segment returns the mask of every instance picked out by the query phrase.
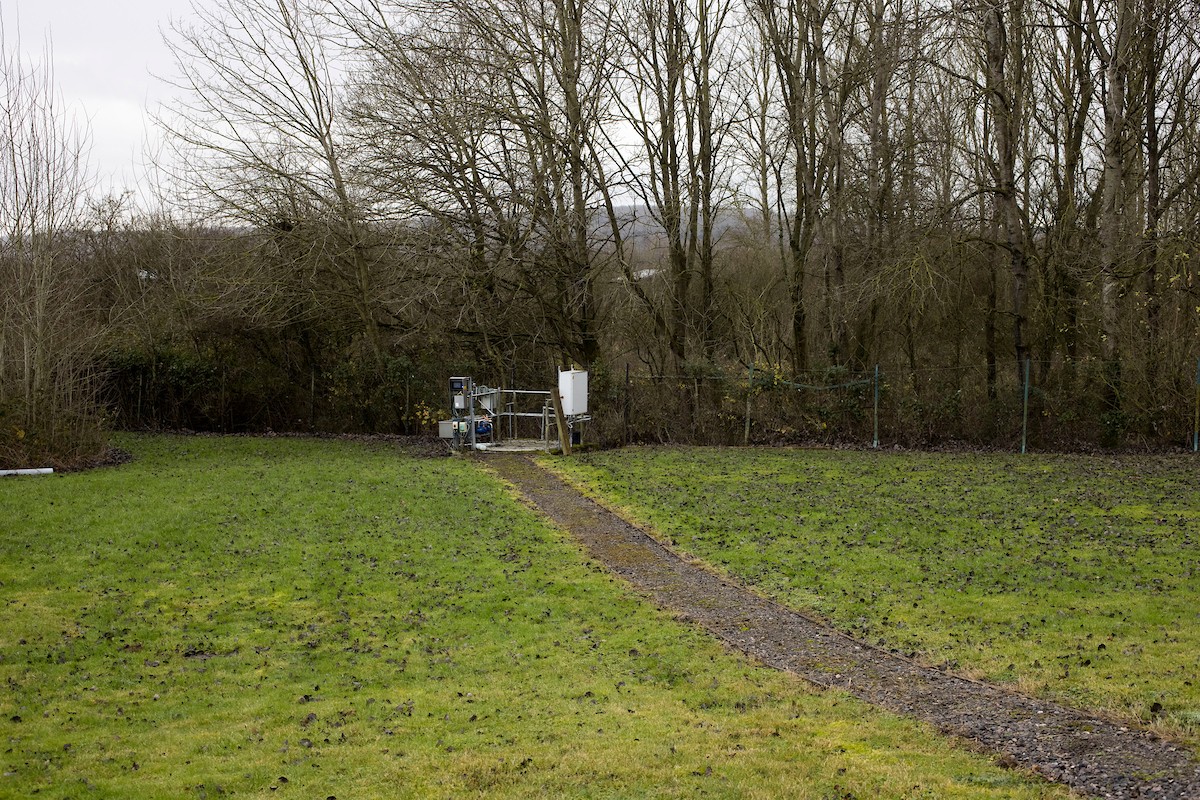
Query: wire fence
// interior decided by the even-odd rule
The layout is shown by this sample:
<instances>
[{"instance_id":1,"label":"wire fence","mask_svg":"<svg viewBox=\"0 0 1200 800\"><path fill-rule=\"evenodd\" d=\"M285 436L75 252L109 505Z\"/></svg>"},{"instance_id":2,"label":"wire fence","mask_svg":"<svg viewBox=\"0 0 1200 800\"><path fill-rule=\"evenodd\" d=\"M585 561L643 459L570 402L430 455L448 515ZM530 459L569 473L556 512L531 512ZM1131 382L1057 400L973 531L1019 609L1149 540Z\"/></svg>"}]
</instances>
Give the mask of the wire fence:
<instances>
[{"instance_id":1,"label":"wire fence","mask_svg":"<svg viewBox=\"0 0 1200 800\"><path fill-rule=\"evenodd\" d=\"M880 364L860 371L837 367L797 374L774 366L752 365L741 371L708 371L691 374L638 374L627 368L623 374L597 376L593 384L593 436L603 446L632 443L751 444L817 443L866 447L966 445L1025 451L1032 449L1085 449L1105 447L1183 448L1200 451L1200 363L1147 380L1145 375L1127 374L1119 385L1101 360L942 365Z\"/></svg>"}]
</instances>

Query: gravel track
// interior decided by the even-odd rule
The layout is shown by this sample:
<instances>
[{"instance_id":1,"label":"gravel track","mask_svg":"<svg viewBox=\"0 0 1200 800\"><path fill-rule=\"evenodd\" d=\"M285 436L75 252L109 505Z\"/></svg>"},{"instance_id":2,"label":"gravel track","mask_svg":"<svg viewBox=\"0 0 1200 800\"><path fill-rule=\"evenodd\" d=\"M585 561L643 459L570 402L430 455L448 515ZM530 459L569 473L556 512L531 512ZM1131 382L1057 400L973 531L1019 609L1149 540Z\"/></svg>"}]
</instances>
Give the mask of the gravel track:
<instances>
[{"instance_id":1,"label":"gravel track","mask_svg":"<svg viewBox=\"0 0 1200 800\"><path fill-rule=\"evenodd\" d=\"M662 607L700 625L731 646L772 667L789 671L819 686L841 689L880 707L927 721L945 734L960 737L998 755L1001 764L1029 769L1087 796L1102 798L1200 798L1200 762L1186 746L1074 709L1012 693L993 686L920 665L908 659L865 644L765 598L704 567L687 562L640 529L609 512L521 454L493 454L480 461L517 487L528 501L576 537L595 558Z\"/></svg>"}]
</instances>

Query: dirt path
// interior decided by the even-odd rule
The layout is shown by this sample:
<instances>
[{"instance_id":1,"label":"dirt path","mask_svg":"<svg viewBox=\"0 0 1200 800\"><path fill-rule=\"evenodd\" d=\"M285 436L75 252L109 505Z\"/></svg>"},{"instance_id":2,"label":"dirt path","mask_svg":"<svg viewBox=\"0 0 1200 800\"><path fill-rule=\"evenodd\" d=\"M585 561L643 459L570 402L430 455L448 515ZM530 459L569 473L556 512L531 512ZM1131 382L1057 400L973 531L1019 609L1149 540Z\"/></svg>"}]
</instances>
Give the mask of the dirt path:
<instances>
[{"instance_id":1,"label":"dirt path","mask_svg":"<svg viewBox=\"0 0 1200 800\"><path fill-rule=\"evenodd\" d=\"M1104 798L1200 798L1200 764L1189 750L1141 730L1131 729L1081 712L917 665L912 661L870 647L684 561L642 531L588 499L522 455L498 454L487 456L483 463L514 485L545 514L576 536L593 556L659 605L699 624L732 646L775 668L787 670L821 686L840 688L881 707L925 720L947 734L970 740L999 755L1002 764L1028 767L1085 795Z\"/></svg>"}]
</instances>

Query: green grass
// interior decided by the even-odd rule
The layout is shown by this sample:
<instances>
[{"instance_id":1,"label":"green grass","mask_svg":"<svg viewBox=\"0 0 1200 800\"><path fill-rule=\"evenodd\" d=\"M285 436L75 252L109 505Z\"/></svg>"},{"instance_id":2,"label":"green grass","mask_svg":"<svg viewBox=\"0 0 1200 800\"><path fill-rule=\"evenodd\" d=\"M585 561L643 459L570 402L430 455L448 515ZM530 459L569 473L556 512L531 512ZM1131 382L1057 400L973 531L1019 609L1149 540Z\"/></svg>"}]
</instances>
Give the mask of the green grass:
<instances>
[{"instance_id":1,"label":"green grass","mask_svg":"<svg viewBox=\"0 0 1200 800\"><path fill-rule=\"evenodd\" d=\"M839 627L869 641L1024 690L1158 724L1193 738L1200 729L1200 460L1182 456L1077 457L1073 456L650 448L601 453L552 464L651 525L681 549L722 568L791 606L815 611Z\"/></svg>"},{"instance_id":2,"label":"green grass","mask_svg":"<svg viewBox=\"0 0 1200 800\"><path fill-rule=\"evenodd\" d=\"M1066 794L995 767L910 722L871 709L838 692L816 693L793 677L755 666L635 598L477 466L458 459L418 460L386 446L311 440L130 437L119 442L137 455L133 464L74 475L0 480L0 724L3 797L486 797L776 797L825 798L1060 797Z\"/></svg>"}]
</instances>

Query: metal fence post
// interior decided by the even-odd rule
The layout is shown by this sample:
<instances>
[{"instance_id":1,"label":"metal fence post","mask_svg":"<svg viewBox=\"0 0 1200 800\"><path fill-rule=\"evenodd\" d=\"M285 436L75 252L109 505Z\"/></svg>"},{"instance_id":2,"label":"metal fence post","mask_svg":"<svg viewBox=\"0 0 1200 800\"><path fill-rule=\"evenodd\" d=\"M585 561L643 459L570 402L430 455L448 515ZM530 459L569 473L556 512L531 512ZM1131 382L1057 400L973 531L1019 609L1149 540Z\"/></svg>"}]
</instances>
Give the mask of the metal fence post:
<instances>
[{"instance_id":1,"label":"metal fence post","mask_svg":"<svg viewBox=\"0 0 1200 800\"><path fill-rule=\"evenodd\" d=\"M623 405L623 445L628 445L630 442L629 430L631 405L631 388L630 367L628 363L625 366L625 377Z\"/></svg>"},{"instance_id":2,"label":"metal fence post","mask_svg":"<svg viewBox=\"0 0 1200 800\"><path fill-rule=\"evenodd\" d=\"M1030 374L1030 358L1026 357L1024 365L1023 415L1022 428L1021 454L1025 454L1027 450L1028 404L1029 406Z\"/></svg>"},{"instance_id":3,"label":"metal fence post","mask_svg":"<svg viewBox=\"0 0 1200 800\"><path fill-rule=\"evenodd\" d=\"M744 445L748 445L749 441L751 422L751 404L753 387L754 365L752 361L749 367L749 372L746 399L746 408L744 426Z\"/></svg>"},{"instance_id":4,"label":"metal fence post","mask_svg":"<svg viewBox=\"0 0 1200 800\"><path fill-rule=\"evenodd\" d=\"M874 410L873 408L874 424L873 448L877 449L879 446L879 410L880 388L879 381L880 373L880 369L877 363L874 370Z\"/></svg>"},{"instance_id":5,"label":"metal fence post","mask_svg":"<svg viewBox=\"0 0 1200 800\"><path fill-rule=\"evenodd\" d=\"M1196 387L1196 400L1194 420L1193 443L1193 452L1200 451L1200 357L1197 362Z\"/></svg>"}]
</instances>

